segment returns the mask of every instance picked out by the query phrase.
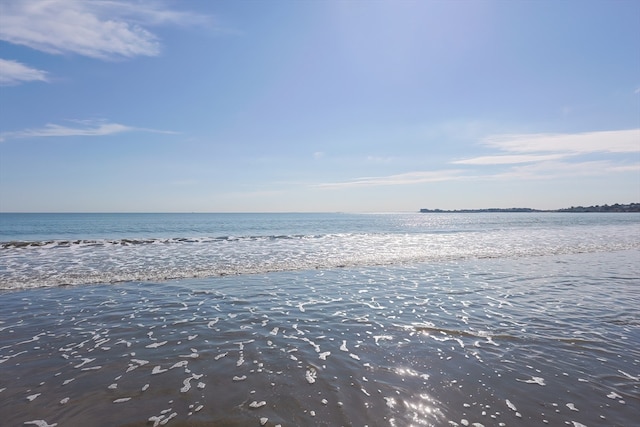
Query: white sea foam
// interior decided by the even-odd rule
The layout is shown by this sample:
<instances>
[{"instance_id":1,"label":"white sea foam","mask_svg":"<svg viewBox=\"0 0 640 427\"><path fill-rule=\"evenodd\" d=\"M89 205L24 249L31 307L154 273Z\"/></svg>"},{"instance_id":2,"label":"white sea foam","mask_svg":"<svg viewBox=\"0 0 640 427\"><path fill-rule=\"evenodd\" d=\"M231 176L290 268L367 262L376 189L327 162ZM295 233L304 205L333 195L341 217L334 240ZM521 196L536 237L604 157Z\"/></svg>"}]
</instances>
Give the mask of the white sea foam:
<instances>
[{"instance_id":1,"label":"white sea foam","mask_svg":"<svg viewBox=\"0 0 640 427\"><path fill-rule=\"evenodd\" d=\"M185 367L187 366L189 362L185 360L184 361L180 361L173 364L169 369L173 369L178 368Z\"/></svg>"},{"instance_id":2,"label":"white sea foam","mask_svg":"<svg viewBox=\"0 0 640 427\"><path fill-rule=\"evenodd\" d=\"M95 358L82 358L83 361L79 364L75 365L74 368L80 368L87 364L92 362L96 360Z\"/></svg>"},{"instance_id":3,"label":"white sea foam","mask_svg":"<svg viewBox=\"0 0 640 427\"><path fill-rule=\"evenodd\" d=\"M373 337L376 345L379 345L379 341L382 340L393 340L393 337L389 335L378 335Z\"/></svg>"},{"instance_id":4,"label":"white sea foam","mask_svg":"<svg viewBox=\"0 0 640 427\"><path fill-rule=\"evenodd\" d=\"M481 233L464 222L450 221L440 234L433 234L433 228L420 232L407 228L410 233L399 234L390 223L375 233L330 233L319 235L252 235L230 238L190 237L135 239L56 240L28 242L1 242L0 264L9 266L0 277L0 289L9 289L54 286L65 284L108 283L123 281L146 281L299 270L400 264L486 257L523 257L620 250L637 250L640 246L639 238L632 228L633 224L611 220L597 228L577 221L574 233L558 233L558 217L535 215L539 223L535 234L521 223L510 218L501 224L489 221L485 217L476 215L473 219ZM384 310L384 305L375 300L363 300L362 304L373 310ZM309 304L324 303L319 300L299 301L296 305L303 314ZM367 218L361 217L366 227Z\"/></svg>"},{"instance_id":5,"label":"white sea foam","mask_svg":"<svg viewBox=\"0 0 640 427\"><path fill-rule=\"evenodd\" d=\"M533 376L531 379L524 380L520 379L516 379L517 381L530 384L537 384L541 386L546 386L544 378L540 377Z\"/></svg>"},{"instance_id":6,"label":"white sea foam","mask_svg":"<svg viewBox=\"0 0 640 427\"><path fill-rule=\"evenodd\" d=\"M640 376L637 376L631 375L624 371L620 370L617 371L622 374L629 379L636 381L640 381Z\"/></svg>"},{"instance_id":7,"label":"white sea foam","mask_svg":"<svg viewBox=\"0 0 640 427\"><path fill-rule=\"evenodd\" d=\"M149 363L149 361L144 360L132 359L126 371L126 372L130 372L136 369Z\"/></svg>"},{"instance_id":8,"label":"white sea foam","mask_svg":"<svg viewBox=\"0 0 640 427\"><path fill-rule=\"evenodd\" d=\"M252 408L256 409L262 407L266 405L266 401L252 401L249 405L250 408Z\"/></svg>"},{"instance_id":9,"label":"white sea foam","mask_svg":"<svg viewBox=\"0 0 640 427\"><path fill-rule=\"evenodd\" d=\"M305 374L305 378L309 384L312 384L316 382L317 376L317 370L313 367L309 366L311 367L307 367Z\"/></svg>"},{"instance_id":10,"label":"white sea foam","mask_svg":"<svg viewBox=\"0 0 640 427\"><path fill-rule=\"evenodd\" d=\"M188 377L190 378L186 378L183 382L183 386L180 390L181 393L185 393L189 391L191 388L191 386L190 381L194 378L192 377Z\"/></svg>"},{"instance_id":11,"label":"white sea foam","mask_svg":"<svg viewBox=\"0 0 640 427\"><path fill-rule=\"evenodd\" d=\"M24 422L24 425L34 425L38 427L55 427L59 424L57 423L49 424L44 420L34 420L32 421L28 421Z\"/></svg>"},{"instance_id":12,"label":"white sea foam","mask_svg":"<svg viewBox=\"0 0 640 427\"><path fill-rule=\"evenodd\" d=\"M164 341L160 342L157 342L150 344L144 347L152 349L158 348L168 343L168 341Z\"/></svg>"},{"instance_id":13,"label":"white sea foam","mask_svg":"<svg viewBox=\"0 0 640 427\"><path fill-rule=\"evenodd\" d=\"M173 412L164 419L160 421L160 425L164 425L168 424L169 421L174 418L178 416L178 414L177 412Z\"/></svg>"}]
</instances>

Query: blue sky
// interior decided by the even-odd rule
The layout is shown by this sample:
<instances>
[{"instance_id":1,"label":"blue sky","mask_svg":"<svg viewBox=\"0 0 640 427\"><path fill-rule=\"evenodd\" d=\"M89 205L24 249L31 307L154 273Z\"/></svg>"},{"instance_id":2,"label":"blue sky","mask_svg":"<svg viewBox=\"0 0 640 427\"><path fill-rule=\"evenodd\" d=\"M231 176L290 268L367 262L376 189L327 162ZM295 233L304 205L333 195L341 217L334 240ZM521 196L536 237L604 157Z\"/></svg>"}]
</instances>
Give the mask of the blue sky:
<instances>
[{"instance_id":1,"label":"blue sky","mask_svg":"<svg viewBox=\"0 0 640 427\"><path fill-rule=\"evenodd\" d=\"M505 207L560 208L575 205L640 202L640 2L633 0L609 1L172 1L9 0L0 2L0 211L180 211L379 211Z\"/></svg>"}]
</instances>

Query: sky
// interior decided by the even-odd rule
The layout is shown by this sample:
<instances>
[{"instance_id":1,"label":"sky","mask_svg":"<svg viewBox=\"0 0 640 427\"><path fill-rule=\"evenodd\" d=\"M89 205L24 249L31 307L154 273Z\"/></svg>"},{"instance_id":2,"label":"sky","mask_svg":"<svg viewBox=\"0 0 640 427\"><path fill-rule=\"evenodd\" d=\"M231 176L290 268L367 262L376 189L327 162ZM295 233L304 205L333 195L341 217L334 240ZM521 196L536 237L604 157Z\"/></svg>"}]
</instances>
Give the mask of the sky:
<instances>
[{"instance_id":1,"label":"sky","mask_svg":"<svg viewBox=\"0 0 640 427\"><path fill-rule=\"evenodd\" d=\"M236 1L0 0L0 212L389 212L443 209L529 207L539 209L640 202L640 2L636 0L588 1L389 1L340 0Z\"/></svg>"}]
</instances>

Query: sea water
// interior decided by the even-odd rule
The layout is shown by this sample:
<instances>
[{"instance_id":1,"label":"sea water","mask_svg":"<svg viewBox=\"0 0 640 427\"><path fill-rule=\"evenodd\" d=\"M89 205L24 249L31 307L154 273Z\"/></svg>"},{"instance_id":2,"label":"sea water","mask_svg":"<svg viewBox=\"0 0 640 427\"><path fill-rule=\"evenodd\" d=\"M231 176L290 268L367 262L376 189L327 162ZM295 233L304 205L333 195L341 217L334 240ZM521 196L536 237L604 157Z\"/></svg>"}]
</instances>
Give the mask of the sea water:
<instances>
[{"instance_id":1,"label":"sea water","mask_svg":"<svg viewBox=\"0 0 640 427\"><path fill-rule=\"evenodd\" d=\"M101 426L168 425L487 426L510 425L629 426L637 424L640 401L640 214L544 213L406 214L0 214L0 417L6 425L90 425Z\"/></svg>"},{"instance_id":2,"label":"sea water","mask_svg":"<svg viewBox=\"0 0 640 427\"><path fill-rule=\"evenodd\" d=\"M378 266L486 258L509 258L580 253L598 253L638 248L640 237L640 215L545 213L495 214L129 214L0 214L0 289L191 278L347 267Z\"/></svg>"}]
</instances>

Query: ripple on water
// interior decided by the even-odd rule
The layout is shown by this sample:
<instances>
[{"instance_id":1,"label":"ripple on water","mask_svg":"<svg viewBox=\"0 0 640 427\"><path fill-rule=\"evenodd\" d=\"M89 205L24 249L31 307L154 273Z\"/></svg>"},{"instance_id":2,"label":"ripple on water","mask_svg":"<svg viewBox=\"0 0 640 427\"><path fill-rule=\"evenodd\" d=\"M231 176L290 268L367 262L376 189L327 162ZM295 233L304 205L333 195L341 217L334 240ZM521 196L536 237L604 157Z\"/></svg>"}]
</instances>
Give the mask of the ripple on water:
<instances>
[{"instance_id":1,"label":"ripple on water","mask_svg":"<svg viewBox=\"0 0 640 427\"><path fill-rule=\"evenodd\" d=\"M637 414L639 337L626 322L614 322L615 312L627 313L638 301L638 289L598 302L599 282L581 278L593 275L599 268L589 255L566 257L567 263L550 266L545 259L520 261L487 260L450 264L298 272L177 282L109 285L6 293L0 311L0 372L7 381L0 391L0 415L11 425L52 425L112 425L115 410L120 424L148 423L152 425L222 423L280 425L375 425L381 422L391 425L509 425L529 420L533 423L597 425L603 418L612 424L629 425ZM581 281L579 298L568 282ZM615 262L603 256L599 263Z\"/></svg>"}]
</instances>

